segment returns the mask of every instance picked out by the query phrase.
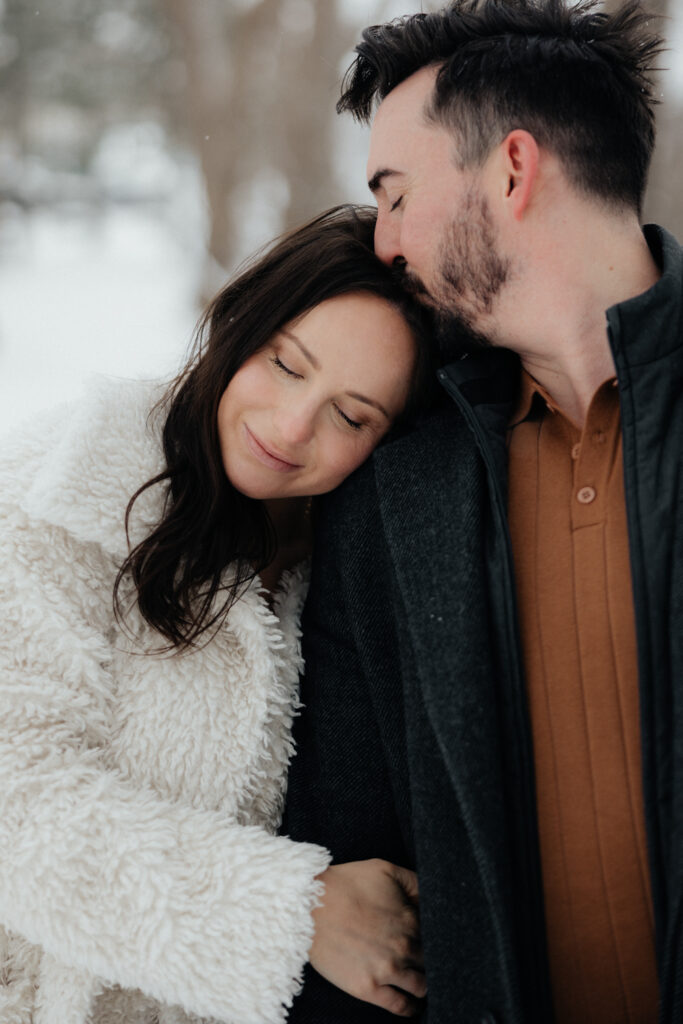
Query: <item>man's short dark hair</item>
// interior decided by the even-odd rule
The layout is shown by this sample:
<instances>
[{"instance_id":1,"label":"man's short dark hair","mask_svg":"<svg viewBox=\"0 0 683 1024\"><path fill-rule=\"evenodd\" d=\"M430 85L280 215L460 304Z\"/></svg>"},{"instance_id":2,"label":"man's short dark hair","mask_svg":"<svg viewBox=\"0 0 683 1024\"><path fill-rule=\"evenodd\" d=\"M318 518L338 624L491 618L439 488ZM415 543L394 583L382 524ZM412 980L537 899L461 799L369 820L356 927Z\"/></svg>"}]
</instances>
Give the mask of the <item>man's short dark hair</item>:
<instances>
[{"instance_id":1,"label":"man's short dark hair","mask_svg":"<svg viewBox=\"0 0 683 1024\"><path fill-rule=\"evenodd\" d=\"M439 12L415 14L364 30L356 58L345 78L338 111L351 111L359 120L368 121L375 105L400 83L425 65L440 66L434 90L425 112L428 119L453 131L457 144L456 161L461 168L479 166L495 146L514 128L525 129L561 160L568 179L577 189L615 205L626 205L640 212L655 135L653 65L662 48L662 40L652 27L655 19L644 11L639 0L629 0L612 15L598 9L597 0L582 0L570 6L561 0L454 0Z\"/></svg>"}]
</instances>

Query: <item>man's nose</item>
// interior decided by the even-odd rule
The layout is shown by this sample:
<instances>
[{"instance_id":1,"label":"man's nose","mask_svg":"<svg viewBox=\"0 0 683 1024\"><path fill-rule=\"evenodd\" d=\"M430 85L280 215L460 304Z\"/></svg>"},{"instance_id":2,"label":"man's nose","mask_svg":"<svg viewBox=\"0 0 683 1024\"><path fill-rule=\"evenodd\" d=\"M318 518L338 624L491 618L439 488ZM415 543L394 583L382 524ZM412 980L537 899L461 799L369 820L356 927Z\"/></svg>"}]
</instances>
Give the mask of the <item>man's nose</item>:
<instances>
[{"instance_id":1,"label":"man's nose","mask_svg":"<svg viewBox=\"0 0 683 1024\"><path fill-rule=\"evenodd\" d=\"M385 264L405 263L400 244L400 225L397 218L392 218L380 212L377 218L374 236L374 245L376 254Z\"/></svg>"}]
</instances>

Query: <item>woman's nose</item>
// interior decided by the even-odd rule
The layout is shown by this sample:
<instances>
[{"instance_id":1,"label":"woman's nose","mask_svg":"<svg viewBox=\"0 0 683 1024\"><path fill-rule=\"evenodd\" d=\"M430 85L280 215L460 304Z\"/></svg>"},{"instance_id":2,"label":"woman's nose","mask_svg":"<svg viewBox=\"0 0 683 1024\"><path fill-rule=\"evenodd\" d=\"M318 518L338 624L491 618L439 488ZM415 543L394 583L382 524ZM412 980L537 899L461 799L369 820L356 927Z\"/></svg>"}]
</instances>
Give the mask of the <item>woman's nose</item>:
<instances>
[{"instance_id":1,"label":"woman's nose","mask_svg":"<svg viewBox=\"0 0 683 1024\"><path fill-rule=\"evenodd\" d=\"M289 447L299 446L307 443L311 439L314 429L314 415L312 411L306 408L290 403L289 407L285 405L278 409L274 418L275 427L283 444Z\"/></svg>"},{"instance_id":2,"label":"woman's nose","mask_svg":"<svg viewBox=\"0 0 683 1024\"><path fill-rule=\"evenodd\" d=\"M374 245L376 254L384 263L391 265L399 261L404 262L400 244L400 224L397 217L393 218L384 213L378 213L374 236Z\"/></svg>"}]
</instances>

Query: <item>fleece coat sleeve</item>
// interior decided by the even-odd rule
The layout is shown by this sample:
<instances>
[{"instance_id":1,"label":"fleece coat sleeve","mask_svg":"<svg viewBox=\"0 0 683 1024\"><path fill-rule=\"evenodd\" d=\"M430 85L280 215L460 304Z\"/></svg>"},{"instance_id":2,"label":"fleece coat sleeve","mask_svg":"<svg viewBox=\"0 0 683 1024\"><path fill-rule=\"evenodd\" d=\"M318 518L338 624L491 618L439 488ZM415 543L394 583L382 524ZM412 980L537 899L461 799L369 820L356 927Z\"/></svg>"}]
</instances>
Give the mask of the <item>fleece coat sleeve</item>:
<instances>
[{"instance_id":1,"label":"fleece coat sleeve","mask_svg":"<svg viewBox=\"0 0 683 1024\"><path fill-rule=\"evenodd\" d=\"M322 888L315 878L330 862L324 849L235 824L225 816L161 798L155 791L138 787L107 761L100 741L108 726L108 704L115 689L110 672L111 642L87 607L103 603L92 591L90 559L101 555L79 548L77 559L65 530L44 524L39 548L35 543L36 526L15 508L0 535L0 745L0 921L70 967L91 972L106 983L140 989L164 1003L177 1004L198 1015L247 1024L281 1022L297 990L312 937L311 913Z\"/></svg>"}]
</instances>

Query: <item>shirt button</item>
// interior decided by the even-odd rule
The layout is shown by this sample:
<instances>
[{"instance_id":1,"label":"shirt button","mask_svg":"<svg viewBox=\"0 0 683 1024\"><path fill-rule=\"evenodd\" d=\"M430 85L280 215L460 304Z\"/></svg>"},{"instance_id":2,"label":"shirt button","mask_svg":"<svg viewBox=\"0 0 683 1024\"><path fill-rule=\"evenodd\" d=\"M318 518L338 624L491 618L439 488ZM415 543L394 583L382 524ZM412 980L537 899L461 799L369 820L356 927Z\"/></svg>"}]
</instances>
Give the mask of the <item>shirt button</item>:
<instances>
[{"instance_id":1,"label":"shirt button","mask_svg":"<svg viewBox=\"0 0 683 1024\"><path fill-rule=\"evenodd\" d=\"M580 443L577 443L572 446L571 452L571 456L573 460L577 460L579 458L581 447Z\"/></svg>"},{"instance_id":2,"label":"shirt button","mask_svg":"<svg viewBox=\"0 0 683 1024\"><path fill-rule=\"evenodd\" d=\"M589 504L595 500L596 492L594 488L589 486L587 486L580 489L577 494L577 500L582 504Z\"/></svg>"}]
</instances>

